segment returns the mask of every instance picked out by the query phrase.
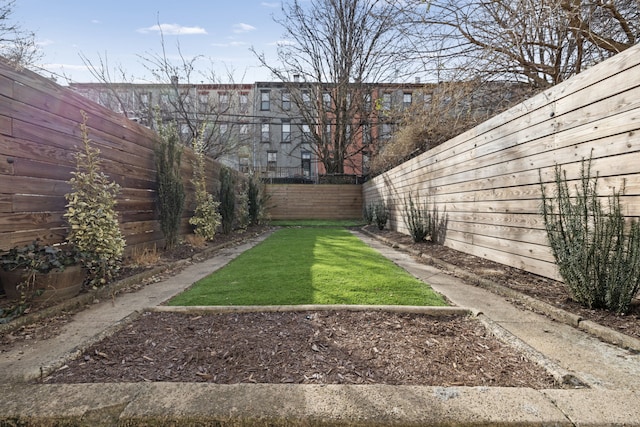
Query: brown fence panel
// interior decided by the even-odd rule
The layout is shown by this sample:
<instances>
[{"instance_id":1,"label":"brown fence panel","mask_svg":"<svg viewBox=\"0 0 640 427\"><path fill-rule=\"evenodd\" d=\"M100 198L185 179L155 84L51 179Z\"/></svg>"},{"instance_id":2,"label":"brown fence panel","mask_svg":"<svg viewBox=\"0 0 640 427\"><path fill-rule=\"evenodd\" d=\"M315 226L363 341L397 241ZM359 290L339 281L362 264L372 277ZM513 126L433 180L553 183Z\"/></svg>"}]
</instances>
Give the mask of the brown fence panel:
<instances>
[{"instance_id":1,"label":"brown fence panel","mask_svg":"<svg viewBox=\"0 0 640 427\"><path fill-rule=\"evenodd\" d=\"M51 243L65 240L67 230L63 215L66 202L64 196L70 189L68 181L75 166L74 155L81 144L80 134L81 110L88 115L87 127L94 146L100 149L104 172L121 186L117 207L122 230L127 242L127 250L150 245L164 245L156 208L156 174L153 148L156 140L156 133L32 72L17 72L0 62L0 251L38 239ZM187 203L183 218L182 233L190 233L188 219L194 208L191 182L194 154L186 149L182 161L182 176L187 192ZM218 192L220 164L208 159L207 164L208 190Z\"/></svg>"},{"instance_id":2,"label":"brown fence panel","mask_svg":"<svg viewBox=\"0 0 640 427\"><path fill-rule=\"evenodd\" d=\"M328 220L351 219L357 219L362 217L362 185L334 185L328 184L324 185L294 184L268 184L265 189L269 197L268 206L268 212L272 220L295 219L324 219Z\"/></svg>"},{"instance_id":3,"label":"brown fence panel","mask_svg":"<svg viewBox=\"0 0 640 427\"><path fill-rule=\"evenodd\" d=\"M559 277L547 240L539 210L541 202L540 177L551 190L555 163L562 165L571 180L578 179L581 159L593 156L592 169L600 174L599 187L602 196L610 196L612 187L619 189L625 181L626 194L622 199L625 214L631 217L640 217L640 46L636 46L548 90L366 183L363 190L366 204L383 198L391 207L390 227L408 234L403 221L404 200L408 193L430 199L443 213L446 209L448 224L445 246L553 278Z\"/></svg>"}]
</instances>

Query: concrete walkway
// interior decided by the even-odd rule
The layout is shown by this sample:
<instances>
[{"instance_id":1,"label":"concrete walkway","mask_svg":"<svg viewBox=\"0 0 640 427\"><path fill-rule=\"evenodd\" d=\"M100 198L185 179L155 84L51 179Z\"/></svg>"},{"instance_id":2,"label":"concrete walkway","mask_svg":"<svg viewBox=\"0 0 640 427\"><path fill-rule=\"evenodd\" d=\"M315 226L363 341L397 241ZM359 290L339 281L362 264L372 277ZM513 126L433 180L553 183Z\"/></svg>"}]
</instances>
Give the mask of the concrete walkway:
<instances>
[{"instance_id":1,"label":"concrete walkway","mask_svg":"<svg viewBox=\"0 0 640 427\"><path fill-rule=\"evenodd\" d=\"M263 240L266 235L239 246L222 250L219 255L188 267L175 276L132 293L120 295L113 301L103 301L77 314L56 338L20 347L0 356L0 424L24 423L34 425L428 425L640 425L640 355L602 342L581 331L543 316L522 310L495 294L478 287L468 285L438 269L416 262L411 255L393 249L373 238L357 233L363 240L412 274L428 283L455 304L482 313L480 317L496 333L561 375L590 387L541 390L510 388L464 387L362 386L260 385L250 384L226 385L179 383L38 385L27 382L62 365L66 359L112 331L122 322L150 307L156 306L228 262L242 252Z\"/></svg>"}]
</instances>

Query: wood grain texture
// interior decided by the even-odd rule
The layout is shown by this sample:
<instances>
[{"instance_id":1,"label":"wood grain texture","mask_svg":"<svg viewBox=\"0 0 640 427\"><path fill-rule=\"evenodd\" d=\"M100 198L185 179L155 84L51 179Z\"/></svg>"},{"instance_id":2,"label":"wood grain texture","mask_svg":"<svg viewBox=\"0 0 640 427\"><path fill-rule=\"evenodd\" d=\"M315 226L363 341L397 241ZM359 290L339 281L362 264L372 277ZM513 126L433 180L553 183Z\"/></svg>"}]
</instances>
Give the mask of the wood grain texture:
<instances>
[{"instance_id":1,"label":"wood grain texture","mask_svg":"<svg viewBox=\"0 0 640 427\"><path fill-rule=\"evenodd\" d=\"M640 218L640 46L636 46L526 101L429 151L406 162L364 184L363 195L365 204L384 199L390 207L391 215L389 226L402 232L409 233L403 220L405 198L411 193L414 198L418 194L448 218L446 245L458 250L524 269L543 276L559 278L546 238L543 221L539 213L541 201L541 180L552 195L555 164L561 165L574 186L577 182L582 160L593 156L592 170L599 174L599 192L604 202L614 189L625 187L625 195L621 198L624 214L632 218Z\"/></svg>"},{"instance_id":2,"label":"wood grain texture","mask_svg":"<svg viewBox=\"0 0 640 427\"><path fill-rule=\"evenodd\" d=\"M106 175L121 186L116 207L129 254L137 248L164 245L156 208L156 177L154 151L157 136L153 131L97 104L76 93L30 71L19 72L0 64L0 251L38 239L50 244L65 240L67 229L63 216L66 203L65 195L71 190L68 182L75 167L75 155L82 142L80 128L83 110L87 115L87 125L92 145L100 150L102 168ZM185 148L181 169L183 182L187 191L193 191L192 183L194 153ZM207 158L207 189L214 194L218 191L220 164ZM192 232L187 220L193 211L193 194L187 194L188 203L185 207L181 228L183 234ZM239 186L244 177L237 173Z\"/></svg>"}]
</instances>

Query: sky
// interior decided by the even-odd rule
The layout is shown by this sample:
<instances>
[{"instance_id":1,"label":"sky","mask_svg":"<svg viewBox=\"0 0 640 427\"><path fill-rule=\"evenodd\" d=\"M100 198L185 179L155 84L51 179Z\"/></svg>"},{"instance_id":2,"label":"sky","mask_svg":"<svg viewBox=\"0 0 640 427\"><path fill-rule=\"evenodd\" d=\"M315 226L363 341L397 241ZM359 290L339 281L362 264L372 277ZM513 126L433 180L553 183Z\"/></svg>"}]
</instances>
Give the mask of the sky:
<instances>
[{"instance_id":1,"label":"sky","mask_svg":"<svg viewBox=\"0 0 640 427\"><path fill-rule=\"evenodd\" d=\"M206 57L196 63L201 72L192 78L192 83L211 82L209 76L212 69L219 78L218 82L248 83L273 80L268 70L261 66L250 48L264 54L268 60L275 61L277 43L282 42L283 28L272 19L281 14L281 2L272 0L126 0L16 0L11 20L25 29L34 32L42 54L39 64L42 69L39 74L56 77L59 84L66 85L68 81L84 83L96 81L83 62L81 54L95 64L106 58L111 71L118 66L126 71L128 81L143 82L155 82L139 57L162 54L160 26L163 34L168 57L176 59L179 45L182 55L188 58L199 56ZM229 79L229 71L234 76Z\"/></svg>"}]
</instances>

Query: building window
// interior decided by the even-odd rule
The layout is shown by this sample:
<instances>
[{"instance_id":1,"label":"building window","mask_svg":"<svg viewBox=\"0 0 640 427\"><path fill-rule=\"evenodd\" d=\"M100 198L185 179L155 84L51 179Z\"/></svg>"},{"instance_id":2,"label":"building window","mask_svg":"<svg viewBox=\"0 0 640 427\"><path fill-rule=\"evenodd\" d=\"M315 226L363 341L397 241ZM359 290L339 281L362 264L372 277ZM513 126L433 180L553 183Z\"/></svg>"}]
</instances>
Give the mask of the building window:
<instances>
[{"instance_id":1,"label":"building window","mask_svg":"<svg viewBox=\"0 0 640 427\"><path fill-rule=\"evenodd\" d=\"M222 123L224 124L220 124L219 128L220 134L221 136L226 134L228 130L228 126L230 126L226 123Z\"/></svg>"},{"instance_id":2,"label":"building window","mask_svg":"<svg viewBox=\"0 0 640 427\"><path fill-rule=\"evenodd\" d=\"M282 120L282 137L281 142L284 143L290 143L291 141L291 125L290 121L286 120Z\"/></svg>"},{"instance_id":3,"label":"building window","mask_svg":"<svg viewBox=\"0 0 640 427\"><path fill-rule=\"evenodd\" d=\"M301 154L301 165L303 176L308 177L312 176L311 175L311 152L307 151L302 151Z\"/></svg>"},{"instance_id":4,"label":"building window","mask_svg":"<svg viewBox=\"0 0 640 427\"><path fill-rule=\"evenodd\" d=\"M368 174L370 170L370 154L369 152L365 150L362 154L362 170L363 174Z\"/></svg>"},{"instance_id":5,"label":"building window","mask_svg":"<svg viewBox=\"0 0 640 427\"><path fill-rule=\"evenodd\" d=\"M277 165L277 152L273 151L269 151L268 153L267 151L267 167L269 171L276 171Z\"/></svg>"},{"instance_id":6,"label":"building window","mask_svg":"<svg viewBox=\"0 0 640 427\"><path fill-rule=\"evenodd\" d=\"M270 142L270 124L268 123L262 123L261 128L261 141L264 142Z\"/></svg>"},{"instance_id":7,"label":"building window","mask_svg":"<svg viewBox=\"0 0 640 427\"><path fill-rule=\"evenodd\" d=\"M149 93L142 93L140 96L140 100L141 106L142 108L147 109L150 107L151 103L151 94Z\"/></svg>"},{"instance_id":8,"label":"building window","mask_svg":"<svg viewBox=\"0 0 640 427\"><path fill-rule=\"evenodd\" d=\"M244 138L245 137L248 135L249 131L249 125L245 123L242 123L240 126L240 136L241 134Z\"/></svg>"},{"instance_id":9,"label":"building window","mask_svg":"<svg viewBox=\"0 0 640 427\"><path fill-rule=\"evenodd\" d=\"M303 104L305 108L311 108L311 96L308 90L304 90L302 93L302 98Z\"/></svg>"},{"instance_id":10,"label":"building window","mask_svg":"<svg viewBox=\"0 0 640 427\"><path fill-rule=\"evenodd\" d=\"M388 140L391 136L392 129L390 123L383 123L381 127L381 139Z\"/></svg>"},{"instance_id":11,"label":"building window","mask_svg":"<svg viewBox=\"0 0 640 427\"><path fill-rule=\"evenodd\" d=\"M283 111L287 111L291 110L291 93L289 92L283 92L282 95L282 109Z\"/></svg>"},{"instance_id":12,"label":"building window","mask_svg":"<svg viewBox=\"0 0 640 427\"><path fill-rule=\"evenodd\" d=\"M239 100L239 107L241 112L248 112L248 94L244 92L240 93Z\"/></svg>"},{"instance_id":13,"label":"building window","mask_svg":"<svg viewBox=\"0 0 640 427\"><path fill-rule=\"evenodd\" d=\"M169 94L165 93L162 93L160 96L160 104L161 108L168 108L170 105L170 98Z\"/></svg>"},{"instance_id":14,"label":"building window","mask_svg":"<svg viewBox=\"0 0 640 427\"><path fill-rule=\"evenodd\" d=\"M239 157L239 161L240 171L244 173L248 173L250 170L250 168L249 157L243 156L244 157Z\"/></svg>"},{"instance_id":15,"label":"building window","mask_svg":"<svg viewBox=\"0 0 640 427\"><path fill-rule=\"evenodd\" d=\"M331 107L331 97L329 92L323 92L322 99L323 97L323 104L325 109L330 109Z\"/></svg>"},{"instance_id":16,"label":"building window","mask_svg":"<svg viewBox=\"0 0 640 427\"><path fill-rule=\"evenodd\" d=\"M367 111L371 111L372 107L372 98L370 93L366 93L364 97L364 110Z\"/></svg>"},{"instance_id":17,"label":"building window","mask_svg":"<svg viewBox=\"0 0 640 427\"><path fill-rule=\"evenodd\" d=\"M332 125L329 124L325 125L324 140L325 143L329 143L331 140L331 126Z\"/></svg>"},{"instance_id":18,"label":"building window","mask_svg":"<svg viewBox=\"0 0 640 427\"><path fill-rule=\"evenodd\" d=\"M225 92L221 92L223 93L219 93L219 105L221 110L223 111L228 109L229 107L229 94Z\"/></svg>"},{"instance_id":19,"label":"building window","mask_svg":"<svg viewBox=\"0 0 640 427\"><path fill-rule=\"evenodd\" d=\"M302 139L302 143L309 143L312 141L311 134L311 130L309 125L304 123L301 127Z\"/></svg>"},{"instance_id":20,"label":"building window","mask_svg":"<svg viewBox=\"0 0 640 427\"><path fill-rule=\"evenodd\" d=\"M382 104L382 106L383 110L387 111L391 110L391 93L383 93Z\"/></svg>"},{"instance_id":21,"label":"building window","mask_svg":"<svg viewBox=\"0 0 640 427\"><path fill-rule=\"evenodd\" d=\"M371 143L371 132L370 125L365 123L366 124L362 124L362 129L361 127L362 135L362 141L363 145L367 145Z\"/></svg>"},{"instance_id":22,"label":"building window","mask_svg":"<svg viewBox=\"0 0 640 427\"><path fill-rule=\"evenodd\" d=\"M261 105L260 109L263 111L269 111L270 109L270 92L266 90L262 90L260 94L261 98Z\"/></svg>"},{"instance_id":23,"label":"building window","mask_svg":"<svg viewBox=\"0 0 640 427\"><path fill-rule=\"evenodd\" d=\"M408 108L411 106L412 102L412 93L404 93L403 96L403 106L404 108Z\"/></svg>"}]
</instances>

